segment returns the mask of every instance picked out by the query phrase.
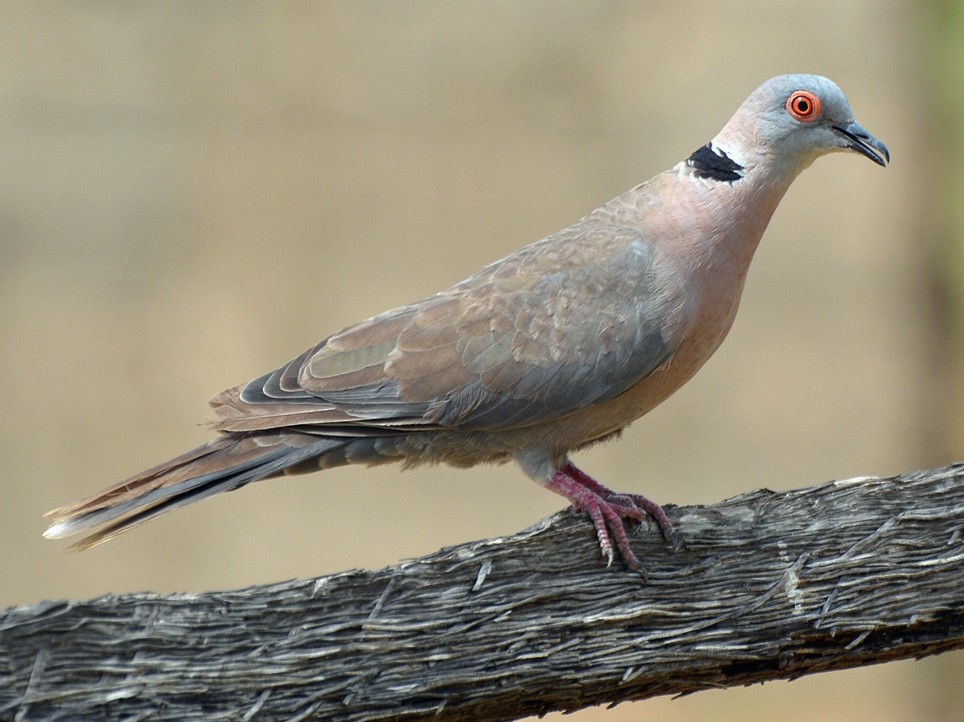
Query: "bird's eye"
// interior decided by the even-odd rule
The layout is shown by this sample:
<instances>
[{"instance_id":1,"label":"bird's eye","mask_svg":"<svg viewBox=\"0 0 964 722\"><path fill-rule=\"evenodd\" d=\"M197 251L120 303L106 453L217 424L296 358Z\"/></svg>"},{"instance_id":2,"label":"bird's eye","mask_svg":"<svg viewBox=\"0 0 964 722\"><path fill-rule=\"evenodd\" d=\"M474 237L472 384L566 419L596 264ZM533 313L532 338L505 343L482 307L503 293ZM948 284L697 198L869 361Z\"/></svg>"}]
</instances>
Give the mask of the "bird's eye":
<instances>
[{"instance_id":1,"label":"bird's eye","mask_svg":"<svg viewBox=\"0 0 964 722\"><path fill-rule=\"evenodd\" d=\"M811 92L800 90L791 94L786 103L786 109L794 119L803 122L809 122L820 116L821 106L819 98Z\"/></svg>"}]
</instances>

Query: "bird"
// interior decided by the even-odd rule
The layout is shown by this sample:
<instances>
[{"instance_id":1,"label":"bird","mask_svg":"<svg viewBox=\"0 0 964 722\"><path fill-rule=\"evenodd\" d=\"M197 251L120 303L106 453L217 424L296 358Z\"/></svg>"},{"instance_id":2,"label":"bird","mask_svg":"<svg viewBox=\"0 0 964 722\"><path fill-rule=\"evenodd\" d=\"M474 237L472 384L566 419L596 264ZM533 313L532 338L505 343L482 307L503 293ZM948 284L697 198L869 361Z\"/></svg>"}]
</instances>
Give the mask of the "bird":
<instances>
[{"instance_id":1,"label":"bird","mask_svg":"<svg viewBox=\"0 0 964 722\"><path fill-rule=\"evenodd\" d=\"M566 228L519 249L446 290L340 329L278 368L213 397L213 440L84 499L48 512L53 521L43 536L54 539L89 532L71 548L86 549L168 511L256 481L352 464L402 463L406 468L433 462L459 467L515 461L527 477L568 500L574 510L589 516L602 557L610 567L617 551L629 569L641 569L625 526L654 522L668 543L677 546L676 529L662 507L640 494L614 492L573 465L570 453L612 438L686 384L718 348L734 322L751 259L778 204L798 174L820 156L839 151L855 152L886 168L890 151L855 120L846 96L834 82L818 75L788 74L769 79L750 94L716 136L673 167L609 201Z\"/></svg>"}]
</instances>

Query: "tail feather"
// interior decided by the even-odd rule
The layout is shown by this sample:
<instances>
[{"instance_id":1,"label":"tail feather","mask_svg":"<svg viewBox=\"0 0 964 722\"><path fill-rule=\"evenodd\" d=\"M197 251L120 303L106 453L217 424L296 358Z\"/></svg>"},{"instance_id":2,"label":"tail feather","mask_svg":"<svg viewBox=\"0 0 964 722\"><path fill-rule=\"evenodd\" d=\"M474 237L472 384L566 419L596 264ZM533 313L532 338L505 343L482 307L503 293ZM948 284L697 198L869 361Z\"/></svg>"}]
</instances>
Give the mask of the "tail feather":
<instances>
[{"instance_id":1,"label":"tail feather","mask_svg":"<svg viewBox=\"0 0 964 722\"><path fill-rule=\"evenodd\" d=\"M46 515L54 520L43 536L50 539L63 538L106 524L103 528L71 545L71 550L83 550L103 542L131 528L177 508L222 492L232 490L254 481L281 474L288 468L321 456L345 444L345 440L314 437L302 434L283 433L269 435L224 435L167 462L139 474L84 500L50 511Z\"/></svg>"}]
</instances>

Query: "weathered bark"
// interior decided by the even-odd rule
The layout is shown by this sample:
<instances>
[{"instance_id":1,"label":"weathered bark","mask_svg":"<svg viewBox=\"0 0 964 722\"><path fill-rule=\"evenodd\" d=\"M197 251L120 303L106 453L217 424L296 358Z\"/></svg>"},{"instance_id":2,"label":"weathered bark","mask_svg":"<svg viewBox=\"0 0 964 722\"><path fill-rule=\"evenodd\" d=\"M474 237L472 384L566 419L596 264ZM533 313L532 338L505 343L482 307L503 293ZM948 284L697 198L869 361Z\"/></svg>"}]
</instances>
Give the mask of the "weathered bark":
<instances>
[{"instance_id":1,"label":"weathered bark","mask_svg":"<svg viewBox=\"0 0 964 722\"><path fill-rule=\"evenodd\" d=\"M531 714L756 682L932 654L964 646L964 465L889 479L858 479L785 493L757 491L712 506L669 508L683 541L673 554L655 532L639 531L633 543L648 569L647 579L617 563L604 569L590 523L564 512L514 536L467 544L374 572L353 571L313 580L287 582L237 591L168 596L145 594L109 596L85 602L49 602L5 611L0 617L0 718L21 720L134 719L169 720L357 720L398 719L505 720Z\"/></svg>"}]
</instances>

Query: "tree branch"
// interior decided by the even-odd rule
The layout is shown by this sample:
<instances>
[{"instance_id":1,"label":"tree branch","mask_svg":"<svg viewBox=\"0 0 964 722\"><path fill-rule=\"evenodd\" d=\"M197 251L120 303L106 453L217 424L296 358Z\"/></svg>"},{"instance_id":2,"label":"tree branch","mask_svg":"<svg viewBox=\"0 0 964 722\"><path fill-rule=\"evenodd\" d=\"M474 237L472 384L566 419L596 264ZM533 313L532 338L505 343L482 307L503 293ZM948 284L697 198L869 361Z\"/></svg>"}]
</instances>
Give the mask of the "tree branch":
<instances>
[{"instance_id":1,"label":"tree branch","mask_svg":"<svg viewBox=\"0 0 964 722\"><path fill-rule=\"evenodd\" d=\"M964 464L895 478L849 480L786 493L756 491L711 506L668 508L684 541L672 554L655 531L639 530L633 542L648 571L647 579L618 564L604 569L590 523L564 511L517 535L462 545L377 571L359 571L227 592L166 596L147 594L108 596L85 602L47 602L0 614L0 718L21 720L140 719L189 721L202 719L371 720L390 719L507 720L527 715L770 680L932 654L964 646Z\"/></svg>"}]
</instances>

